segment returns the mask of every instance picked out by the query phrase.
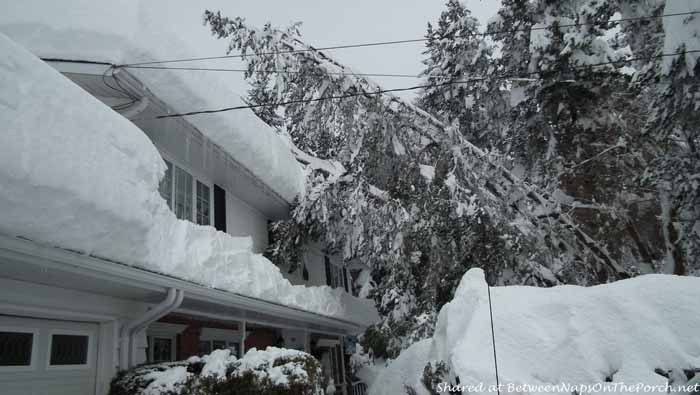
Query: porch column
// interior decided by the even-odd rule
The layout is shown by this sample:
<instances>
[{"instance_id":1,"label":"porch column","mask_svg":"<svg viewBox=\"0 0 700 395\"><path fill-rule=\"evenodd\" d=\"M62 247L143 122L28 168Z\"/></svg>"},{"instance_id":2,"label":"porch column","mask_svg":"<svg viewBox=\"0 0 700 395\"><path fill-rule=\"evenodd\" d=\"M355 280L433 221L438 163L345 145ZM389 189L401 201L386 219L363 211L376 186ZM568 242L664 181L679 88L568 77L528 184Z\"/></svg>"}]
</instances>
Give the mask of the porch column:
<instances>
[{"instance_id":1,"label":"porch column","mask_svg":"<svg viewBox=\"0 0 700 395\"><path fill-rule=\"evenodd\" d=\"M246 330L246 322L244 319L241 324L241 332L240 353L240 357L243 357L245 354L245 350Z\"/></svg>"},{"instance_id":2,"label":"porch column","mask_svg":"<svg viewBox=\"0 0 700 395\"><path fill-rule=\"evenodd\" d=\"M310 353L309 334L309 333L308 329L304 329L304 350L306 353Z\"/></svg>"},{"instance_id":3,"label":"porch column","mask_svg":"<svg viewBox=\"0 0 700 395\"><path fill-rule=\"evenodd\" d=\"M340 336L340 347L341 371L343 386L342 384L343 395L348 395L347 392L347 376L345 370L345 365L344 361L345 359L344 340L345 336Z\"/></svg>"}]
</instances>

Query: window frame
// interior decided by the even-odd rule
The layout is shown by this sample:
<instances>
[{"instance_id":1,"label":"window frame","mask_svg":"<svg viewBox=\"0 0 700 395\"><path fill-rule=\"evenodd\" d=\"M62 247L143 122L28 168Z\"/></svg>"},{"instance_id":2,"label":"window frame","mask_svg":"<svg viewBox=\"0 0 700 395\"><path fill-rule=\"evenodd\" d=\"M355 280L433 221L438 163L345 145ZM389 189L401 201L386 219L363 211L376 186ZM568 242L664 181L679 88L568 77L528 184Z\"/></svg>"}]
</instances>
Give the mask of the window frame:
<instances>
[{"instance_id":1,"label":"window frame","mask_svg":"<svg viewBox=\"0 0 700 395\"><path fill-rule=\"evenodd\" d=\"M344 266L338 265L333 262L329 256L330 271L331 277L330 281L332 289L341 288L346 292L350 291L346 289L345 274L344 273L346 269ZM337 280L337 283L334 284L334 280ZM335 274L339 277L336 279Z\"/></svg>"},{"instance_id":2,"label":"window frame","mask_svg":"<svg viewBox=\"0 0 700 395\"><path fill-rule=\"evenodd\" d=\"M147 335L147 346L148 344L147 361L149 363L159 363L172 362L177 359L177 344L176 337L172 336L162 335L157 335ZM153 355L154 357L154 345L156 339L169 340L170 342L170 361L155 361Z\"/></svg>"},{"instance_id":3,"label":"window frame","mask_svg":"<svg viewBox=\"0 0 700 395\"><path fill-rule=\"evenodd\" d=\"M195 188L194 195L195 207L193 208L195 217L194 222L199 225L206 226L212 226L213 201L212 196L212 186L208 184L202 180L194 178L196 179L194 180ZM200 222L200 217L199 206L200 200L205 200L200 198L199 188L200 184L207 189L207 196L206 200L208 204L207 220L206 224Z\"/></svg>"},{"instance_id":4,"label":"window frame","mask_svg":"<svg viewBox=\"0 0 700 395\"><path fill-rule=\"evenodd\" d=\"M48 342L46 350L46 370L87 370L91 369L94 362L91 357L95 346L95 338L94 333L89 331L56 329L51 329L48 333ZM53 335L84 336L88 337L88 344L86 352L86 364L55 365L51 365L51 354L53 342Z\"/></svg>"},{"instance_id":5,"label":"window frame","mask_svg":"<svg viewBox=\"0 0 700 395\"><path fill-rule=\"evenodd\" d=\"M177 218L197 224L197 207L198 199L197 182L199 182L209 189L209 225L201 225L204 226L213 226L213 219L215 215L215 209L213 199L213 195L214 183L207 177L193 170L166 152L159 150L162 159L166 165L170 164L171 168L170 179L170 200L169 209L177 216L175 211L176 185L176 177L177 169L186 173L192 178L192 183L191 219L181 218ZM160 182L159 185L159 195L165 200L160 193Z\"/></svg>"},{"instance_id":6,"label":"window frame","mask_svg":"<svg viewBox=\"0 0 700 395\"><path fill-rule=\"evenodd\" d=\"M39 350L40 334L40 330L37 328L31 328L12 326L0 326L0 332L27 333L32 333L32 346L30 360L30 365L24 365L0 366L0 373L11 372L19 372L34 371L37 367L37 362Z\"/></svg>"}]
</instances>

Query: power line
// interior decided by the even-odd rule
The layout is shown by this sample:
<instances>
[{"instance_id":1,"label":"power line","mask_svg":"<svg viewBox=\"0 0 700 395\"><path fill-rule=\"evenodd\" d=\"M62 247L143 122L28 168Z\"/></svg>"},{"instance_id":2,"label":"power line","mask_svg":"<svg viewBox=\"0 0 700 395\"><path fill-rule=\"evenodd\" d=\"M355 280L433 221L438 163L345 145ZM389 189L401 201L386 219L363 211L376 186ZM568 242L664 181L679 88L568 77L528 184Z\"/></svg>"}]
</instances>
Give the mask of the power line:
<instances>
[{"instance_id":1,"label":"power line","mask_svg":"<svg viewBox=\"0 0 700 395\"><path fill-rule=\"evenodd\" d=\"M200 71L227 72L238 72L243 73L249 71L245 69L219 68L182 67L154 66L130 66L121 66L122 68L139 69L168 70ZM378 77L418 78L420 78L420 76L413 74L376 73L335 72L325 72L324 74L347 76ZM299 74L303 71L291 70L268 70L267 72L285 74ZM256 73L262 73L262 71L252 71Z\"/></svg>"},{"instance_id":2,"label":"power line","mask_svg":"<svg viewBox=\"0 0 700 395\"><path fill-rule=\"evenodd\" d=\"M216 109L195 111L155 116L156 119L190 116L192 115L218 113L236 110L283 106L294 104L304 104L322 101L339 100L363 96L367 97L387 93L403 92L441 86L462 84L471 82L487 80L503 80L528 79L527 76L541 74L541 70L523 75L515 76L476 77L465 80L446 81L441 83L425 84L402 88L384 89L379 89L375 91L350 93L341 95L330 96L308 99L301 99L278 102L253 104L228 107ZM631 58L617 61L602 62L588 65L575 66L571 69L577 69L624 63L640 60L648 60L671 56L676 56L691 53L699 53L700 49L668 54L662 54L651 56ZM541 80L544 78L531 78L534 80Z\"/></svg>"},{"instance_id":3,"label":"power line","mask_svg":"<svg viewBox=\"0 0 700 395\"><path fill-rule=\"evenodd\" d=\"M170 63L175 63L208 60L235 58L244 58L248 56L258 56L299 53L330 50L347 49L366 47L371 47L412 43L425 42L429 38L421 38L417 39L412 39L351 44L322 47L316 48L312 47L301 49L294 49L272 52L264 52L247 55L242 54L178 59L129 63L115 66L117 67L128 67ZM570 24L552 25L533 27L525 29L511 29L479 33L474 34L471 36L488 36L520 32L547 30L555 26L563 28L598 25L603 24L600 22L586 22ZM675 13L652 16L646 16L623 18L608 21L603 23L610 24L628 21L634 21L665 18L667 17L686 16L700 14L700 11L690 11L692 12ZM456 38L463 38L461 35Z\"/></svg>"}]
</instances>

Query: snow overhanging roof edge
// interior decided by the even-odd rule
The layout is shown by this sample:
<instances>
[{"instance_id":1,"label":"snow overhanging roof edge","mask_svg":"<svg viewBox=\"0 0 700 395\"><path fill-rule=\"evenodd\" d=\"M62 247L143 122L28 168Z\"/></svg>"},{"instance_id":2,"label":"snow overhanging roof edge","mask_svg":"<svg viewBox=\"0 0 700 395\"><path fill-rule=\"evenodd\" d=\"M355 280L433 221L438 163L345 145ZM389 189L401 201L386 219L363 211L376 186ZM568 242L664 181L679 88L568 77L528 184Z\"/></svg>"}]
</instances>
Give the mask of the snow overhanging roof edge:
<instances>
[{"instance_id":1,"label":"snow overhanging roof edge","mask_svg":"<svg viewBox=\"0 0 700 395\"><path fill-rule=\"evenodd\" d=\"M108 277L110 281L121 282L130 286L158 292L164 291L168 288L176 288L185 290L185 296L218 305L230 306L283 318L316 324L338 329L349 334L363 331L366 325L277 303L228 291L208 287L175 277L104 259L57 247L47 245L24 238L8 236L0 234L0 257L8 257L21 260L26 264L35 265L44 267L51 266L59 270L99 279Z\"/></svg>"}]
</instances>

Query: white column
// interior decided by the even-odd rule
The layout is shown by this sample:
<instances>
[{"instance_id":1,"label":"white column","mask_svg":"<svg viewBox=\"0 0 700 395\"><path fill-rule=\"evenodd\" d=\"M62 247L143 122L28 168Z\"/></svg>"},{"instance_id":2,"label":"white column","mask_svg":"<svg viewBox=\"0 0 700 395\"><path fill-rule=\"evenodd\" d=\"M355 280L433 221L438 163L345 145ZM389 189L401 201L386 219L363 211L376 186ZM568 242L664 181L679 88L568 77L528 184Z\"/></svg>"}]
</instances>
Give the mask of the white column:
<instances>
[{"instance_id":1,"label":"white column","mask_svg":"<svg viewBox=\"0 0 700 395\"><path fill-rule=\"evenodd\" d=\"M243 357L245 354L245 349L246 329L246 322L244 319L241 323L241 332L240 353L240 357Z\"/></svg>"},{"instance_id":2,"label":"white column","mask_svg":"<svg viewBox=\"0 0 700 395\"><path fill-rule=\"evenodd\" d=\"M309 334L308 329L304 329L304 350L306 353L310 353L309 336Z\"/></svg>"}]
</instances>

